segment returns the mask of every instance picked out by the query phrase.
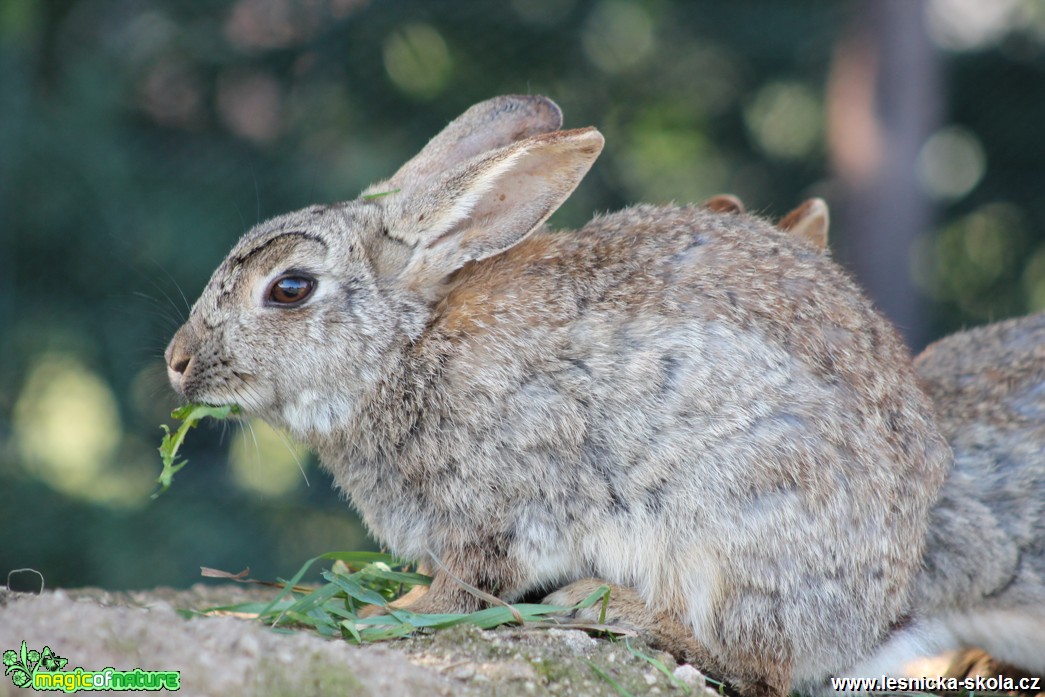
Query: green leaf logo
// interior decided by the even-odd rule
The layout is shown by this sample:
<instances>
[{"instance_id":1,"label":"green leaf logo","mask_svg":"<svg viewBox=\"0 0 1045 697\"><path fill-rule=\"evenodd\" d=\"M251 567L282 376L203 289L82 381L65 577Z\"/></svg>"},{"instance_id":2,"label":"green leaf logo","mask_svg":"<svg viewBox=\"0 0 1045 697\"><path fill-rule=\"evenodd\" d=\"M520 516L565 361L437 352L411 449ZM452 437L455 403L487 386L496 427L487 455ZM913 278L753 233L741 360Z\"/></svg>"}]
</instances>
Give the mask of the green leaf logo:
<instances>
[{"instance_id":1,"label":"green leaf logo","mask_svg":"<svg viewBox=\"0 0 1045 697\"><path fill-rule=\"evenodd\" d=\"M2 657L5 673L16 687L26 687L30 685L34 671L38 669L53 672L59 671L67 665L69 660L55 654L50 647L45 646L42 651L28 649L27 644L23 641L19 651L9 650L4 651Z\"/></svg>"},{"instance_id":2,"label":"green leaf logo","mask_svg":"<svg viewBox=\"0 0 1045 697\"><path fill-rule=\"evenodd\" d=\"M69 660L54 654L50 647L45 646L41 654L41 660L40 665L41 669L51 672L55 672L63 669Z\"/></svg>"},{"instance_id":3,"label":"green leaf logo","mask_svg":"<svg viewBox=\"0 0 1045 697\"><path fill-rule=\"evenodd\" d=\"M9 673L13 684L17 687L25 687L29 685L30 681L30 677L28 673L20 668L16 668Z\"/></svg>"},{"instance_id":4,"label":"green leaf logo","mask_svg":"<svg viewBox=\"0 0 1045 697\"><path fill-rule=\"evenodd\" d=\"M33 650L28 650L26 642L23 640L19 651L9 650L3 652L3 664L5 668L5 675L9 676L16 687L26 687L30 683L33 670L40 658L40 652Z\"/></svg>"}]
</instances>

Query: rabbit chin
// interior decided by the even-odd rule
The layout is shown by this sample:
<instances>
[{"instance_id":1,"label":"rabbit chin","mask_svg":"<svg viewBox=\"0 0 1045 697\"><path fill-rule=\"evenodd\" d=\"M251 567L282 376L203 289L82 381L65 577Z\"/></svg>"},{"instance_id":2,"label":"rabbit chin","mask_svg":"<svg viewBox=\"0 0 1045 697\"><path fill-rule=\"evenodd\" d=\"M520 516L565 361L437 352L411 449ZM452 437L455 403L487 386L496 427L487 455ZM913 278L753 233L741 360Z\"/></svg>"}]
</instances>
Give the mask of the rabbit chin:
<instances>
[{"instance_id":1,"label":"rabbit chin","mask_svg":"<svg viewBox=\"0 0 1045 697\"><path fill-rule=\"evenodd\" d=\"M297 438L307 443L319 438L329 437L335 430L343 430L351 421L358 399L347 393L331 393L328 386L322 390L305 388L294 393L277 407L279 423Z\"/></svg>"}]
</instances>

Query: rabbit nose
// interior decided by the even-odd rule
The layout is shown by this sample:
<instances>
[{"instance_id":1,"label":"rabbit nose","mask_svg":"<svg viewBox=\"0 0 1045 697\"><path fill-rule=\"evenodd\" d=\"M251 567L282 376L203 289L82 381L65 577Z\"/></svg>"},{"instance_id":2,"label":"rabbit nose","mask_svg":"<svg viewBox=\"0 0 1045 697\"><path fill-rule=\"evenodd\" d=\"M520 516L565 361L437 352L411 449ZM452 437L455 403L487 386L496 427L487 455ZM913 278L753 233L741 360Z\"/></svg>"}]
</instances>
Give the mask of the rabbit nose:
<instances>
[{"instance_id":1,"label":"rabbit nose","mask_svg":"<svg viewBox=\"0 0 1045 697\"><path fill-rule=\"evenodd\" d=\"M170 366L174 372L184 375L192 357L173 357Z\"/></svg>"},{"instance_id":2,"label":"rabbit nose","mask_svg":"<svg viewBox=\"0 0 1045 697\"><path fill-rule=\"evenodd\" d=\"M165 351L165 359L168 367L169 377L173 383L179 382L189 370L193 357L183 326L175 335Z\"/></svg>"}]
</instances>

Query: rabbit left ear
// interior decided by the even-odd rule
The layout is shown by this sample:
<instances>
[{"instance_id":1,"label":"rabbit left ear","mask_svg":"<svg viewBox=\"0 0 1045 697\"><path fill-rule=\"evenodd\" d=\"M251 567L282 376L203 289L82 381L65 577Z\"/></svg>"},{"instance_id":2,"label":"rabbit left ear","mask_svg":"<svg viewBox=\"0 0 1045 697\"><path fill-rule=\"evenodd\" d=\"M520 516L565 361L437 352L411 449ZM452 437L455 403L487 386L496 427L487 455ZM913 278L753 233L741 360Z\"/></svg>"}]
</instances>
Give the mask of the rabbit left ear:
<instances>
[{"instance_id":1,"label":"rabbit left ear","mask_svg":"<svg viewBox=\"0 0 1045 697\"><path fill-rule=\"evenodd\" d=\"M551 99L537 95L507 95L493 98L474 105L450 123L415 156L403 165L391 179L373 185L363 192L363 197L395 191L407 193L419 186L423 186L433 178L474 157L535 135L557 131L562 125L562 111Z\"/></svg>"},{"instance_id":2,"label":"rabbit left ear","mask_svg":"<svg viewBox=\"0 0 1045 697\"><path fill-rule=\"evenodd\" d=\"M731 194L718 194L706 200L701 207L717 213L731 214L736 213L745 213L745 208L743 202L738 197Z\"/></svg>"},{"instance_id":3,"label":"rabbit left ear","mask_svg":"<svg viewBox=\"0 0 1045 697\"><path fill-rule=\"evenodd\" d=\"M415 248L400 277L414 288L433 286L468 262L487 258L514 246L545 221L565 200L580 182L602 150L604 139L595 128L586 128L536 136L493 151L469 161L405 195L390 197L384 204L387 235Z\"/></svg>"}]
</instances>

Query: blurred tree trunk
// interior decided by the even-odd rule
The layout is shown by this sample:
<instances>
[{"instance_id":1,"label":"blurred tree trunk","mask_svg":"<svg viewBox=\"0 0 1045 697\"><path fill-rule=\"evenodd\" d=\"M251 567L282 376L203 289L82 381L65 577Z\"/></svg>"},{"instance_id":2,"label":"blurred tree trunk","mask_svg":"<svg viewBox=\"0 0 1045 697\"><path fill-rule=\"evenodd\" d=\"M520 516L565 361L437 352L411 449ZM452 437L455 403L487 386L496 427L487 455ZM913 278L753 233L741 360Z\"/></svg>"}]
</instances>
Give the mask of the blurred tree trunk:
<instances>
[{"instance_id":1,"label":"blurred tree trunk","mask_svg":"<svg viewBox=\"0 0 1045 697\"><path fill-rule=\"evenodd\" d=\"M856 274L879 308L900 328L912 350L919 351L931 336L925 305L914 286L909 269L914 237L932 224L933 208L918 185L915 165L920 148L939 122L942 101L939 57L927 35L924 3L905 0L860 0L852 22L837 44L828 87L828 138L831 161L840 186L835 204L841 258Z\"/></svg>"}]
</instances>

